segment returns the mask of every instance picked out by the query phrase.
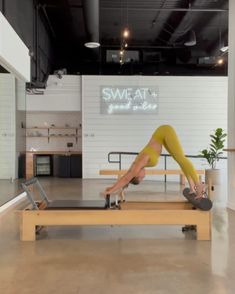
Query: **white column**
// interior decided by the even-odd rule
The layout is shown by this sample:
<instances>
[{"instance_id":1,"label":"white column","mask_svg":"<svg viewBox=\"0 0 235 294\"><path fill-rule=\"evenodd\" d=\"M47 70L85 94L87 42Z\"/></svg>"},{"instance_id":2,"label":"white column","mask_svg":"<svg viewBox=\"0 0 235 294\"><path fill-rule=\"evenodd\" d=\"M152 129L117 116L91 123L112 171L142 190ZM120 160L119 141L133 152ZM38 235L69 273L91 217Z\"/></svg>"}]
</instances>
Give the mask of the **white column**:
<instances>
[{"instance_id":1,"label":"white column","mask_svg":"<svg viewBox=\"0 0 235 294\"><path fill-rule=\"evenodd\" d=\"M9 74L0 74L0 179L14 179L15 177L15 143L15 79L13 75Z\"/></svg>"},{"instance_id":2,"label":"white column","mask_svg":"<svg viewBox=\"0 0 235 294\"><path fill-rule=\"evenodd\" d=\"M228 74L228 147L235 148L235 16L235 0L229 0L229 51ZM228 207L235 210L235 152L228 152Z\"/></svg>"},{"instance_id":3,"label":"white column","mask_svg":"<svg viewBox=\"0 0 235 294\"><path fill-rule=\"evenodd\" d=\"M24 80L26 82L30 82L30 58L28 49L6 19L0 11L0 64L6 69L20 79Z\"/></svg>"}]
</instances>

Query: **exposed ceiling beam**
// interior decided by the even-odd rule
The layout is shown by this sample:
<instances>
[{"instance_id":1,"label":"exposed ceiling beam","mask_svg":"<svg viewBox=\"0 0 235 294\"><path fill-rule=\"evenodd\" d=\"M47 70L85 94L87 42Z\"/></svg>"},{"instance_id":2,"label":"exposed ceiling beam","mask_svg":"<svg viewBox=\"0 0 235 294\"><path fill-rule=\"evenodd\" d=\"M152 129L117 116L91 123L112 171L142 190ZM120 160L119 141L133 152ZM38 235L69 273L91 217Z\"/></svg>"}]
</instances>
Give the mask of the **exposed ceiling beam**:
<instances>
[{"instance_id":1,"label":"exposed ceiling beam","mask_svg":"<svg viewBox=\"0 0 235 294\"><path fill-rule=\"evenodd\" d=\"M157 46L151 45L129 45L128 48L129 49L131 48L137 50L140 48L141 49L175 49L184 48L186 47L182 45L170 46L163 46L159 45L161 46L155 45ZM120 44L118 45L101 45L102 48L113 48L117 49L116 48L120 49Z\"/></svg>"},{"instance_id":2,"label":"exposed ceiling beam","mask_svg":"<svg viewBox=\"0 0 235 294\"><path fill-rule=\"evenodd\" d=\"M45 5L46 7L51 8L60 9L64 9L64 6L60 5L46 4ZM69 8L76 8L80 9L84 7L82 5L68 4Z\"/></svg>"},{"instance_id":3,"label":"exposed ceiling beam","mask_svg":"<svg viewBox=\"0 0 235 294\"><path fill-rule=\"evenodd\" d=\"M54 38L56 39L56 34L54 30L50 20L47 13L46 9L46 5L39 5L39 8L42 8L42 10L44 14L44 16L47 22L47 26L48 25L51 32Z\"/></svg>"},{"instance_id":4,"label":"exposed ceiling beam","mask_svg":"<svg viewBox=\"0 0 235 294\"><path fill-rule=\"evenodd\" d=\"M202 8L148 8L132 7L127 9L129 10L127 11L157 11L174 12L228 12L228 9L224 9ZM102 7L99 9L104 10L123 10L123 8L119 7Z\"/></svg>"}]
</instances>

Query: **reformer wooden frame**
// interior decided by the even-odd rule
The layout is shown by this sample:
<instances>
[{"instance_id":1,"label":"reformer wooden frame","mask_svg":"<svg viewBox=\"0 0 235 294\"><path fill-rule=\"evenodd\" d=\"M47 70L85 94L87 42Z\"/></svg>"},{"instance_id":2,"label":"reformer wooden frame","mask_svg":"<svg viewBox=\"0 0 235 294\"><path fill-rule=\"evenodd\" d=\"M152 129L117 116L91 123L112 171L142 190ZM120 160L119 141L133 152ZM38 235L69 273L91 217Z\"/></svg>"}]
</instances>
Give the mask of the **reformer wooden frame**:
<instances>
[{"instance_id":1,"label":"reformer wooden frame","mask_svg":"<svg viewBox=\"0 0 235 294\"><path fill-rule=\"evenodd\" d=\"M20 211L20 217L21 221L20 230L21 241L35 241L35 226L72 225L124 225L196 225L197 229L197 240L211 240L211 215L209 211L201 211L193 208L191 204L185 201L181 202L125 202L120 204L120 209L88 210L26 210Z\"/></svg>"}]
</instances>

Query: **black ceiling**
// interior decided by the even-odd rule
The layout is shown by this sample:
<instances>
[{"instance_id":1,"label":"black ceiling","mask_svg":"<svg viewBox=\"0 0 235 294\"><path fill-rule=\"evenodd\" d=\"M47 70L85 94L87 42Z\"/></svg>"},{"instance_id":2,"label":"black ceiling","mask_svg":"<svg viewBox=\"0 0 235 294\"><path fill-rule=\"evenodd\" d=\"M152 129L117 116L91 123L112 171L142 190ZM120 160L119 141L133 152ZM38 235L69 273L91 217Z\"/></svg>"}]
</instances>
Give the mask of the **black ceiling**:
<instances>
[{"instance_id":1,"label":"black ceiling","mask_svg":"<svg viewBox=\"0 0 235 294\"><path fill-rule=\"evenodd\" d=\"M99 73L104 74L207 74L226 74L227 70L226 58L227 54L221 53L220 48L228 43L228 0L116 0L39 0L40 10L46 20L53 42L56 55L54 69L65 68L71 73L79 72L83 74ZM108 50L120 50L121 38L121 32L125 26L129 26L130 34L127 51L137 51L123 65L117 62L108 62L107 57L114 56L115 51ZM89 49L84 46L85 41L99 41L101 45L99 49ZM184 45L189 39L190 34L194 34L196 42L192 47ZM216 59L220 54L224 55L225 64L221 66L216 66ZM98 1L98 9L95 8Z\"/></svg>"}]
</instances>

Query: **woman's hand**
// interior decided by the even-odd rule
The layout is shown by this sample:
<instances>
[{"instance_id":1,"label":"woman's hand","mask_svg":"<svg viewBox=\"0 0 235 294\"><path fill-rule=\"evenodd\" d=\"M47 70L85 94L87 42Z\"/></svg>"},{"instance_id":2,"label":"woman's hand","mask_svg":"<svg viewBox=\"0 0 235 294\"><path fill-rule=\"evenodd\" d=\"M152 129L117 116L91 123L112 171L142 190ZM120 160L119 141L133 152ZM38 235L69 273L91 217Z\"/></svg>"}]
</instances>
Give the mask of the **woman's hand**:
<instances>
[{"instance_id":1,"label":"woman's hand","mask_svg":"<svg viewBox=\"0 0 235 294\"><path fill-rule=\"evenodd\" d=\"M112 188L114 187L107 187L103 193L103 194L106 198L107 196L108 195L112 193Z\"/></svg>"}]
</instances>

